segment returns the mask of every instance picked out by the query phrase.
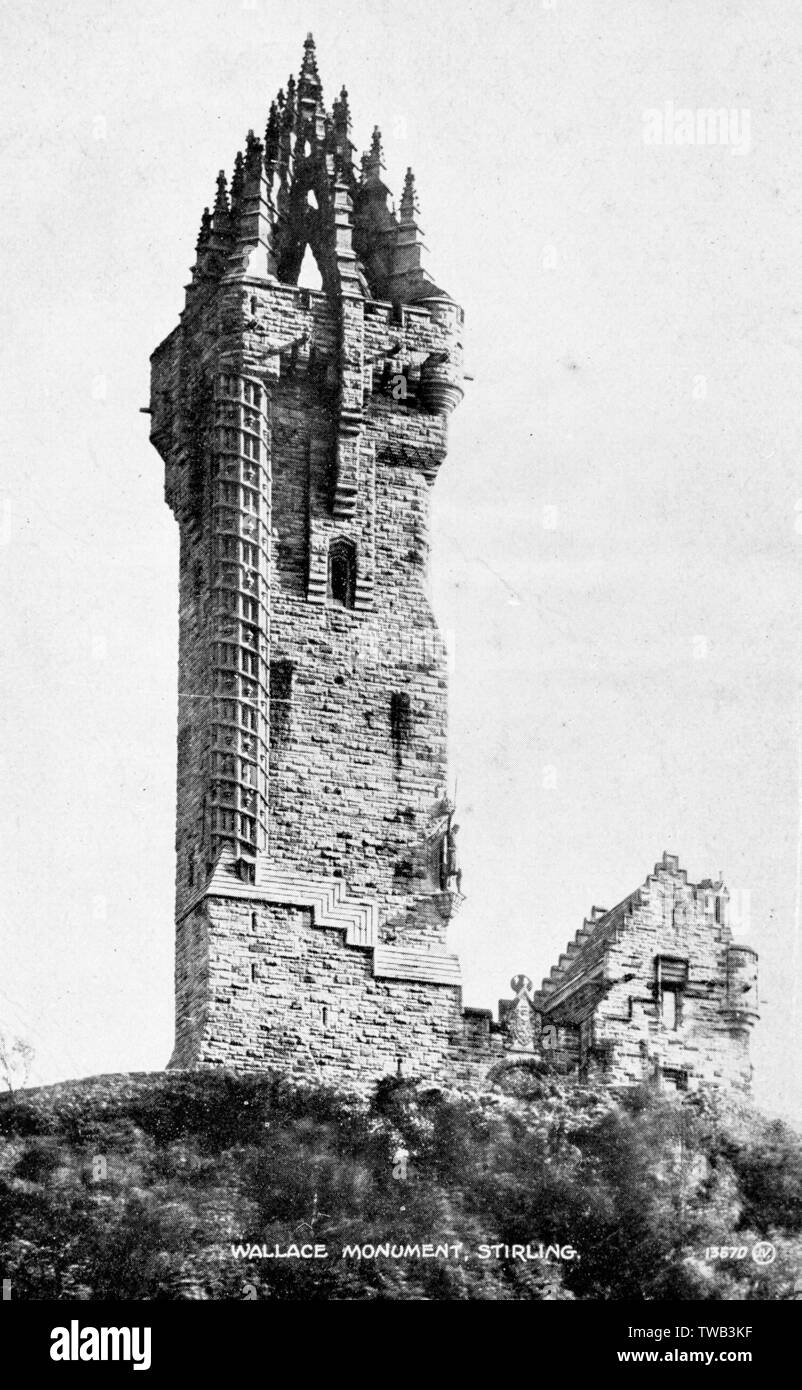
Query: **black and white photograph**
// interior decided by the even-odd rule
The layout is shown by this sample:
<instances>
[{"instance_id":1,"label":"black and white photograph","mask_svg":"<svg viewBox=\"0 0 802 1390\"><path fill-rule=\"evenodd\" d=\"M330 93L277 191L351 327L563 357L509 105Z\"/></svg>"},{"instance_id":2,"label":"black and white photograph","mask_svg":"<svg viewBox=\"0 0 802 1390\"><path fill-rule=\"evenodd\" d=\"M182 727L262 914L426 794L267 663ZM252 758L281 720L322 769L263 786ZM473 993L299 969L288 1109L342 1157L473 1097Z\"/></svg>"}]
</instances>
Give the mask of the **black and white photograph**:
<instances>
[{"instance_id":1,"label":"black and white photograph","mask_svg":"<svg viewBox=\"0 0 802 1390\"><path fill-rule=\"evenodd\" d=\"M236 1327L247 1344L284 1303L543 1302L536 1338L576 1338L589 1366L738 1362L769 1370L758 1307L802 1300L802 1068L799 1064L802 872L802 14L793 0L404 0L165 0L3 0L1 186L3 191L0 769L0 1244L3 1319L40 1314L29 1351L44 1375L167 1370L173 1327Z\"/></svg>"}]
</instances>

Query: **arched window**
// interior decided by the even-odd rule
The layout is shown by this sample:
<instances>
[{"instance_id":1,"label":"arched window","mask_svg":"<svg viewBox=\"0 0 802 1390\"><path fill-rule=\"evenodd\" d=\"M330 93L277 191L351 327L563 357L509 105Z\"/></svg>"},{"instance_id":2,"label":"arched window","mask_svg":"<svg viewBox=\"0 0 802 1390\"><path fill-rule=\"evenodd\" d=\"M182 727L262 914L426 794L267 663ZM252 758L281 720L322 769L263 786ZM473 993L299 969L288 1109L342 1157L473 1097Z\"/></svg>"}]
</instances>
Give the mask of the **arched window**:
<instances>
[{"instance_id":1,"label":"arched window","mask_svg":"<svg viewBox=\"0 0 802 1390\"><path fill-rule=\"evenodd\" d=\"M329 550L328 575L328 597L333 604L353 610L355 602L356 574L356 548L353 542L342 539L332 543Z\"/></svg>"}]
</instances>

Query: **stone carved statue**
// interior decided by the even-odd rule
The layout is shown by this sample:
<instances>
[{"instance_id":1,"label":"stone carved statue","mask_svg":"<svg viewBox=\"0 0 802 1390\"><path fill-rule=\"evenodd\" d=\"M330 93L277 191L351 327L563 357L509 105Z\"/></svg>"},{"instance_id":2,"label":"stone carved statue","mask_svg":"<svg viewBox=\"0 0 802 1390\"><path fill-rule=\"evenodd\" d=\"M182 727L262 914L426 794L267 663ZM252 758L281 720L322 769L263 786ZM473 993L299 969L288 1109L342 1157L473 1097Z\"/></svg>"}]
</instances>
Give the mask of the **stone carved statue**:
<instances>
[{"instance_id":1,"label":"stone carved statue","mask_svg":"<svg viewBox=\"0 0 802 1390\"><path fill-rule=\"evenodd\" d=\"M506 1015L506 1025L510 1046L515 1050L531 1051L535 1049L535 1028L536 1016L531 1000L533 985L529 977L521 974L512 978L511 986L516 996Z\"/></svg>"},{"instance_id":2,"label":"stone carved statue","mask_svg":"<svg viewBox=\"0 0 802 1390\"><path fill-rule=\"evenodd\" d=\"M453 810L448 812L447 827L442 843L441 878L441 889L444 891L460 893L461 888L462 874L459 864L459 858L456 837L461 827L452 824Z\"/></svg>"}]
</instances>

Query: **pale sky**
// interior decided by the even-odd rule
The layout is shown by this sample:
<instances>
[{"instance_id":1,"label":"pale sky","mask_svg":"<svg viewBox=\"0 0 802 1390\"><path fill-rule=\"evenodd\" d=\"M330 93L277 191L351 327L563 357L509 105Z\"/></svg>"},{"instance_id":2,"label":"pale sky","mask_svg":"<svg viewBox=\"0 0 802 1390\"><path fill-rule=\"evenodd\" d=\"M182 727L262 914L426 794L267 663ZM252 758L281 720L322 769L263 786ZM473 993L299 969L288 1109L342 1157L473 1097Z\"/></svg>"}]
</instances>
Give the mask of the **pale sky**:
<instances>
[{"instance_id":1,"label":"pale sky","mask_svg":"<svg viewBox=\"0 0 802 1390\"><path fill-rule=\"evenodd\" d=\"M643 881L666 848L696 880L723 872L760 959L762 1015L753 1043L758 1100L802 1119L798 970L801 511L799 372L802 204L802 17L796 0L617 0L326 3L261 0L75 0L69 5L4 0L0 28L6 70L0 174L4 205L1 362L4 391L0 491L2 769L0 823L5 865L0 948L0 1023L36 1045L35 1081L165 1065L173 1040L173 871L177 654L177 527L162 498L162 464L148 441L149 353L177 321L203 206L250 128L262 132L271 96L299 66L306 30L314 31L326 102L346 83L360 151L381 126L389 181L399 197L406 164L415 169L432 273L465 306L469 383L435 494L435 607L454 653L451 693L452 778L457 777L466 902L454 930L471 1005L493 1006L519 970L540 983L593 904L611 906ZM644 144L645 111L731 110L748 146Z\"/></svg>"}]
</instances>

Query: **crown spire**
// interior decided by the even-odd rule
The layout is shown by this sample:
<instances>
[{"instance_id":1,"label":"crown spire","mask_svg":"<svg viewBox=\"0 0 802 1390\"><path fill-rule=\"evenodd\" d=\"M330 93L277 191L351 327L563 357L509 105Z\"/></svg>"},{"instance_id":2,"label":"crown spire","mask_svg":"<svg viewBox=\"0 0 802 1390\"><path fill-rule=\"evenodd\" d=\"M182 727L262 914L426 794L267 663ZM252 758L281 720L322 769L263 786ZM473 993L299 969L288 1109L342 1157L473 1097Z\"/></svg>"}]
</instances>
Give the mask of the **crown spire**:
<instances>
[{"instance_id":1,"label":"crown spire","mask_svg":"<svg viewBox=\"0 0 802 1390\"><path fill-rule=\"evenodd\" d=\"M221 172L210 213L205 214L198 239L198 256L194 279L213 280L227 267L228 276L245 273L261 276L294 274L293 245L307 238L313 218L309 210L310 187L326 214L315 222L315 236L336 238L342 274L361 291L416 300L437 289L421 263L425 251L416 184L412 170L407 168L400 198L395 203L386 180L385 157L380 127L375 125L360 163L352 138L351 113L348 88L341 86L328 112L324 106L314 37L307 33L300 67L270 104L262 142L250 131L246 146L236 155L228 188Z\"/></svg>"}]
</instances>

